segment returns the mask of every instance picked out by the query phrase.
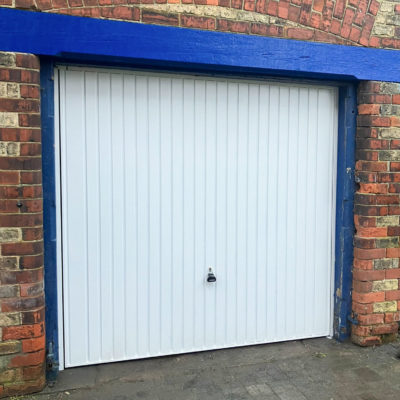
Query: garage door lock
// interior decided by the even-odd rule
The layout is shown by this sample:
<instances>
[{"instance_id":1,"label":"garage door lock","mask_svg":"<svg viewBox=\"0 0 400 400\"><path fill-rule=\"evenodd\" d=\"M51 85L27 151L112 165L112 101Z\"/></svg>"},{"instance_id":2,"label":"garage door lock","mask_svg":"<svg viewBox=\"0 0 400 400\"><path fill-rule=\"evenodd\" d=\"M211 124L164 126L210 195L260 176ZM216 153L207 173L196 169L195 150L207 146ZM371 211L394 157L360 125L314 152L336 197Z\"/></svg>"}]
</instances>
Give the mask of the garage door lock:
<instances>
[{"instance_id":1,"label":"garage door lock","mask_svg":"<svg viewBox=\"0 0 400 400\"><path fill-rule=\"evenodd\" d=\"M216 277L213 272L211 267L209 267L208 275L207 278L207 282L212 283L212 282L216 282Z\"/></svg>"}]
</instances>

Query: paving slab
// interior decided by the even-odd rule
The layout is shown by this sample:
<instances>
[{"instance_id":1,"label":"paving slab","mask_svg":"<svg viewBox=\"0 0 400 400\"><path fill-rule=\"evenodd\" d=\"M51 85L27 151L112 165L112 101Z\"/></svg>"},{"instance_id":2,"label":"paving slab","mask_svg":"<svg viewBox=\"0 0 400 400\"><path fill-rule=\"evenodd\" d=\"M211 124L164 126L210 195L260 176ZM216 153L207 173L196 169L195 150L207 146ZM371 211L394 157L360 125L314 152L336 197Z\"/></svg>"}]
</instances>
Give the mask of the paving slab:
<instances>
[{"instance_id":1,"label":"paving slab","mask_svg":"<svg viewBox=\"0 0 400 400\"><path fill-rule=\"evenodd\" d=\"M395 400L400 400L400 341L379 347L362 348L350 343L340 343L334 340L321 338L307 340L252 346L172 356L67 369L61 372L56 383L39 394L19 397L20 400L213 400Z\"/></svg>"}]
</instances>

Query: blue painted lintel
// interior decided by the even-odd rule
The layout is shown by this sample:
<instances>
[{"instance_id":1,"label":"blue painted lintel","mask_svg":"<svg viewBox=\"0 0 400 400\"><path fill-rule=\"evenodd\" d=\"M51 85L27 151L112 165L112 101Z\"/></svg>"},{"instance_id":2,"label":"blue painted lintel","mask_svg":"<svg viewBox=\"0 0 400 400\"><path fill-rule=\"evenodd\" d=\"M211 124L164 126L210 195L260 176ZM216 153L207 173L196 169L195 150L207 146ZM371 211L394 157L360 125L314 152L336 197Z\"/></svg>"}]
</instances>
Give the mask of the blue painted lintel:
<instances>
[{"instance_id":1,"label":"blue painted lintel","mask_svg":"<svg viewBox=\"0 0 400 400\"><path fill-rule=\"evenodd\" d=\"M375 80L400 82L400 52L396 50L387 50L328 44L246 35L150 25L128 22L114 21L10 9L0 7L0 50L32 53L38 55L72 59L77 62L99 61L103 64L109 62L134 65L174 67L183 63L187 66L209 68L215 71L234 70L240 73L278 74L282 75L347 80Z\"/></svg>"}]
</instances>

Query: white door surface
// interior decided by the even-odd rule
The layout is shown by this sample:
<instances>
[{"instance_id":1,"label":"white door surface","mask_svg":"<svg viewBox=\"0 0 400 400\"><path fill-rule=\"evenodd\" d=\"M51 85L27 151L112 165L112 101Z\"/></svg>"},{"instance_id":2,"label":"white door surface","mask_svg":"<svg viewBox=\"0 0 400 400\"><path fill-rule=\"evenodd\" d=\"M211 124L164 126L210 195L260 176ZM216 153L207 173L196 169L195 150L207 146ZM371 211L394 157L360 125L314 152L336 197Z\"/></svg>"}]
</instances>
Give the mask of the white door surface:
<instances>
[{"instance_id":1,"label":"white door surface","mask_svg":"<svg viewBox=\"0 0 400 400\"><path fill-rule=\"evenodd\" d=\"M332 322L337 122L337 89L331 87L205 77L71 67L57 69L57 99L60 160L60 212L62 244L62 312L65 367L330 335L332 331ZM216 282L206 282L209 266L215 275Z\"/></svg>"}]
</instances>

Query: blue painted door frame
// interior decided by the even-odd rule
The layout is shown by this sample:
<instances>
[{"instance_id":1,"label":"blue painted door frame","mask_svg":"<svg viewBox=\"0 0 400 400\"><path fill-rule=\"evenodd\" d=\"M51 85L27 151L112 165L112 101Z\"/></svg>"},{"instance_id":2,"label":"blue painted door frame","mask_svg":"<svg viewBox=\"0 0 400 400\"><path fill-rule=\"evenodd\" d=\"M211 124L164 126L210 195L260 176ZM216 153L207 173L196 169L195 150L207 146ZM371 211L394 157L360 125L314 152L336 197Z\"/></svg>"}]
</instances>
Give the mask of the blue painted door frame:
<instances>
[{"instance_id":1,"label":"blue painted door frame","mask_svg":"<svg viewBox=\"0 0 400 400\"><path fill-rule=\"evenodd\" d=\"M339 101L337 181L335 259L334 322L334 336L339 340L345 340L350 334L349 318L351 311L351 296L354 224L353 219L354 175L355 155L356 105L356 82L323 82L322 83L337 86L339 90ZM57 253L56 201L54 135L54 63L62 64L71 63L68 59L41 57L41 103L42 125L43 167L44 227L45 253L46 320L47 354L48 379L53 380L57 376L59 347L58 340ZM194 70L182 63L179 70L183 71L209 74L209 70ZM80 64L92 64L90 59L86 60L82 59ZM282 75L282 79L294 79L287 75ZM116 63L114 67L120 67L120 63ZM128 66L134 70L135 65ZM97 66L105 66L96 62ZM261 77L258 73L253 76Z\"/></svg>"}]
</instances>

